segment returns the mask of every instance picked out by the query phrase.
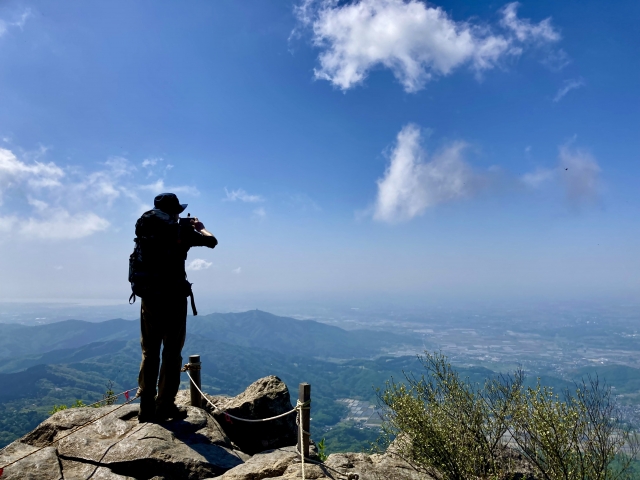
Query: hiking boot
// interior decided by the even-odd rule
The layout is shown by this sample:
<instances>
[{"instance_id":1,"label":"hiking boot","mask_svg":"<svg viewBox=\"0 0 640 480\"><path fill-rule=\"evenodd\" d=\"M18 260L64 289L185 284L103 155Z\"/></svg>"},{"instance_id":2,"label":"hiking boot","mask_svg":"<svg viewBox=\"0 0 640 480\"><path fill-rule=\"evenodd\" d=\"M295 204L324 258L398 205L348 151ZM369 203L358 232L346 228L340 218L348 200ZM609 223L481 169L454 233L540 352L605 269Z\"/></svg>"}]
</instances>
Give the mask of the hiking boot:
<instances>
[{"instance_id":1,"label":"hiking boot","mask_svg":"<svg viewBox=\"0 0 640 480\"><path fill-rule=\"evenodd\" d=\"M188 414L186 407L178 406L173 403L167 406L161 405L156 408L155 416L157 421L178 420L182 420L186 418Z\"/></svg>"},{"instance_id":2,"label":"hiking boot","mask_svg":"<svg viewBox=\"0 0 640 480\"><path fill-rule=\"evenodd\" d=\"M155 402L155 398L151 397L140 397L140 405L139 409L138 418L139 423L153 423L155 420L155 413L156 407Z\"/></svg>"}]
</instances>

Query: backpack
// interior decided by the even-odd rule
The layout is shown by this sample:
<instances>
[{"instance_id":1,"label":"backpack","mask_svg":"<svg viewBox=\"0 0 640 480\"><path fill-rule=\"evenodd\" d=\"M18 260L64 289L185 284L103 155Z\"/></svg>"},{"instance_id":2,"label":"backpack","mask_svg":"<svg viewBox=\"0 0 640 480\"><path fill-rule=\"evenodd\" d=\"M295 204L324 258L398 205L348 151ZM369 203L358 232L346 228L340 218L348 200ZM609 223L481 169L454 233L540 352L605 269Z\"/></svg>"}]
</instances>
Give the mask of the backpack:
<instances>
[{"instance_id":1,"label":"backpack","mask_svg":"<svg viewBox=\"0 0 640 480\"><path fill-rule=\"evenodd\" d=\"M129 267L128 280L131 285L132 292L129 298L129 304L134 304L137 296L144 298L151 295L178 289L186 296L190 297L193 316L197 315L191 283L187 280L186 271L184 280L168 285L165 278L161 274L158 267L170 260L177 265L181 258L183 268L188 248L180 247L181 241L180 231L181 225L170 216L159 210L155 209L144 213L136 223L136 236L134 249L129 258Z\"/></svg>"}]
</instances>

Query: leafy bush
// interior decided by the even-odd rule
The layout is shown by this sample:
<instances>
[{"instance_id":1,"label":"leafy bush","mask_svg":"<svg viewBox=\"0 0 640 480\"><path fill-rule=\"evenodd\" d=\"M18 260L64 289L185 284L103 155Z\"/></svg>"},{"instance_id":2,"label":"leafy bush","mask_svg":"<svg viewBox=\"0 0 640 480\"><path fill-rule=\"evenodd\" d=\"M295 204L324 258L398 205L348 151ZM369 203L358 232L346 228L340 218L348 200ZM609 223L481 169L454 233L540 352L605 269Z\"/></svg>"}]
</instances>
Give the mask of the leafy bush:
<instances>
[{"instance_id":1,"label":"leafy bush","mask_svg":"<svg viewBox=\"0 0 640 480\"><path fill-rule=\"evenodd\" d=\"M323 437L317 444L317 446L318 456L321 462L324 462L328 457L326 451L325 438Z\"/></svg>"},{"instance_id":2,"label":"leafy bush","mask_svg":"<svg viewBox=\"0 0 640 480\"><path fill-rule=\"evenodd\" d=\"M383 444L391 444L388 451L403 458L420 471L442 480L503 479L528 477L549 480L609 480L630 478L630 466L638 451L638 440L621 423L609 388L601 386L597 379L582 382L573 394L566 390L561 398L547 387L524 388L522 371L487 379L482 385L461 379L442 354L426 352L420 360L428 375L419 378L405 374L405 382L388 381L384 391L379 391L379 398L384 410Z\"/></svg>"},{"instance_id":3,"label":"leafy bush","mask_svg":"<svg viewBox=\"0 0 640 480\"><path fill-rule=\"evenodd\" d=\"M52 415L59 411L65 410L68 408L77 408L84 407L86 406L82 400L78 399L69 407L66 407L68 406L63 404L61 405L54 405L51 411L49 411L49 415Z\"/></svg>"},{"instance_id":4,"label":"leafy bush","mask_svg":"<svg viewBox=\"0 0 640 480\"><path fill-rule=\"evenodd\" d=\"M106 390L101 401L100 401L90 405L95 408L112 405L117 402L117 398L113 389L114 384L112 380L108 380L105 386ZM59 411L65 410L68 408L78 408L87 406L82 400L78 399L69 407L63 404L59 405L55 404L52 409L48 412L51 416Z\"/></svg>"}]
</instances>

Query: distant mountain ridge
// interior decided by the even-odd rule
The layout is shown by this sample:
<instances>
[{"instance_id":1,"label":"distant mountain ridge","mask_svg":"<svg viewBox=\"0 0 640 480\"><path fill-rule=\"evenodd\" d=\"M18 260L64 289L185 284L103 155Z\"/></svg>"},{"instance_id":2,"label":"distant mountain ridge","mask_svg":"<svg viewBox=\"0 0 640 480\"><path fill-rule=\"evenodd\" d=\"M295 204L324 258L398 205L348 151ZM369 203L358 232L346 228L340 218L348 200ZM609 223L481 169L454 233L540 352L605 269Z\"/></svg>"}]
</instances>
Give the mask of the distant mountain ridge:
<instances>
[{"instance_id":1,"label":"distant mountain ridge","mask_svg":"<svg viewBox=\"0 0 640 480\"><path fill-rule=\"evenodd\" d=\"M0 359L14 358L26 355L39 355L50 351L62 349L74 349L95 342L103 341L132 339L139 334L139 326L137 322L120 319L115 319L102 322L88 322L80 320L69 320L37 326L27 326L12 324L0 324Z\"/></svg>"},{"instance_id":2,"label":"distant mountain ridge","mask_svg":"<svg viewBox=\"0 0 640 480\"><path fill-rule=\"evenodd\" d=\"M389 349L404 345L421 345L421 340L408 336L369 330L347 330L312 320L300 320L278 316L258 310L239 313L214 314L190 318L188 322L188 335L197 335L214 340L238 346L265 349L288 354L318 357L349 358L358 358L374 356L385 352Z\"/></svg>"},{"instance_id":3,"label":"distant mountain ridge","mask_svg":"<svg viewBox=\"0 0 640 480\"><path fill-rule=\"evenodd\" d=\"M239 313L218 313L188 318L187 334L248 348L260 348L287 354L318 357L355 358L369 357L381 354L403 345L421 345L419 340L408 336L396 335L392 333L363 330L349 331L312 320L298 320L287 317L282 317L258 310ZM39 356L55 350L74 349L96 342L108 342L114 340L132 340L140 337L139 322L118 319L101 322L89 322L78 320L70 320L38 326L26 326L11 324L0 324L0 365L0 371L11 371L8 360L28 356Z\"/></svg>"}]
</instances>

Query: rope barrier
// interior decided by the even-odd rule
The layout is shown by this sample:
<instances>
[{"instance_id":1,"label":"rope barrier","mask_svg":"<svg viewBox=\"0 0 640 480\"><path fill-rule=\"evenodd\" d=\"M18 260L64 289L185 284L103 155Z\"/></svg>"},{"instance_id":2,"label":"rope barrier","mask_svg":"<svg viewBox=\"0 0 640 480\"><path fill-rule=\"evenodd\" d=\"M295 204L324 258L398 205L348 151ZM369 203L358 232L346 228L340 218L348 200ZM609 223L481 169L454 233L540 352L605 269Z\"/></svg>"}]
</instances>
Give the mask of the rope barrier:
<instances>
[{"instance_id":1,"label":"rope barrier","mask_svg":"<svg viewBox=\"0 0 640 480\"><path fill-rule=\"evenodd\" d=\"M223 414L227 417L240 421L251 423L258 423L270 421L278 419L286 416L298 411L298 405L291 410L281 414L271 417L263 419L248 419L237 417L228 413L223 409L213 403L202 391L195 382L187 370L187 374L190 380L204 399L212 406L214 410L213 414ZM311 402L305 402L304 407L308 406Z\"/></svg>"},{"instance_id":2,"label":"rope barrier","mask_svg":"<svg viewBox=\"0 0 640 480\"><path fill-rule=\"evenodd\" d=\"M303 423L300 418L300 414L301 408L297 413L297 422L299 426L299 446L300 452L299 450L301 461L301 472L302 480L305 480L305 467L304 444L304 439L303 435L304 435ZM298 400L296 405L296 409L303 404Z\"/></svg>"},{"instance_id":3,"label":"rope barrier","mask_svg":"<svg viewBox=\"0 0 640 480\"><path fill-rule=\"evenodd\" d=\"M138 394L136 396L128 400L114 409L74 429L56 440L54 440L43 446L1 467L0 468L0 477L3 473L4 469L34 454L60 441L77 432L83 428L111 414L132 402L138 398Z\"/></svg>"},{"instance_id":4,"label":"rope barrier","mask_svg":"<svg viewBox=\"0 0 640 480\"><path fill-rule=\"evenodd\" d=\"M125 396L128 401L129 397L128 393L134 390L138 390L138 387L135 387L126 391L116 394L108 396L99 401L93 403L88 405L83 405L83 407L92 407L99 404L103 403L108 400L113 398L117 398L122 395L126 395Z\"/></svg>"},{"instance_id":5,"label":"rope barrier","mask_svg":"<svg viewBox=\"0 0 640 480\"><path fill-rule=\"evenodd\" d=\"M190 370L189 363L183 367L182 371L186 372L192 384L206 401L213 407L214 411L213 413L223 414L227 417L240 421L250 423L260 423L275 420L286 416L296 412L296 423L299 427L300 449L301 466L302 480L306 480L305 471L305 458L303 450L303 434L309 435L311 434L303 429L302 421L300 421L300 412L306 409L310 409L310 400L303 402L297 401L296 405L292 410L275 416L263 419L247 419L234 416L230 414L213 403L202 391L191 376L188 370Z\"/></svg>"}]
</instances>

